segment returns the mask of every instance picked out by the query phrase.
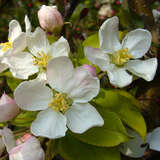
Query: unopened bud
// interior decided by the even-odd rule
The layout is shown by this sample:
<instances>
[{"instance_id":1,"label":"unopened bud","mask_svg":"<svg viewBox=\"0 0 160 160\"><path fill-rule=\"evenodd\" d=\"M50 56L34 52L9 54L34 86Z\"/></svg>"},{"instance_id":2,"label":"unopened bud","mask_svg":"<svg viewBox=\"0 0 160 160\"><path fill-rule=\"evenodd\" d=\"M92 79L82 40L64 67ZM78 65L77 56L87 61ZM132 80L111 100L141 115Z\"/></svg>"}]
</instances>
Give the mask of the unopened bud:
<instances>
[{"instance_id":1,"label":"unopened bud","mask_svg":"<svg viewBox=\"0 0 160 160\"><path fill-rule=\"evenodd\" d=\"M113 11L111 5L107 4L109 5L103 5L100 9L98 13L100 19L105 19L107 17L112 17L113 15Z\"/></svg>"},{"instance_id":2,"label":"unopened bud","mask_svg":"<svg viewBox=\"0 0 160 160\"><path fill-rule=\"evenodd\" d=\"M12 119L17 116L18 112L19 114L19 109L14 99L10 98L9 96L4 93L1 97L0 100L0 122L5 122Z\"/></svg>"},{"instance_id":3,"label":"unopened bud","mask_svg":"<svg viewBox=\"0 0 160 160\"><path fill-rule=\"evenodd\" d=\"M13 148L9 152L9 159L12 160L30 160L28 159L33 160L43 160L45 159L45 155L43 150L40 145L40 143L37 138L34 137L29 134L25 134L27 135L23 135L25 136L17 140L17 146Z\"/></svg>"},{"instance_id":4,"label":"unopened bud","mask_svg":"<svg viewBox=\"0 0 160 160\"><path fill-rule=\"evenodd\" d=\"M40 26L48 32L49 32L53 33L52 32L56 33L60 31L63 25L63 19L61 13L58 11L56 6L46 6L44 4L38 12L38 17L40 25Z\"/></svg>"},{"instance_id":5,"label":"unopened bud","mask_svg":"<svg viewBox=\"0 0 160 160\"><path fill-rule=\"evenodd\" d=\"M84 68L88 70L91 74L92 76L96 77L97 76L96 73L96 68L90 65L86 64L84 64L83 67Z\"/></svg>"}]
</instances>

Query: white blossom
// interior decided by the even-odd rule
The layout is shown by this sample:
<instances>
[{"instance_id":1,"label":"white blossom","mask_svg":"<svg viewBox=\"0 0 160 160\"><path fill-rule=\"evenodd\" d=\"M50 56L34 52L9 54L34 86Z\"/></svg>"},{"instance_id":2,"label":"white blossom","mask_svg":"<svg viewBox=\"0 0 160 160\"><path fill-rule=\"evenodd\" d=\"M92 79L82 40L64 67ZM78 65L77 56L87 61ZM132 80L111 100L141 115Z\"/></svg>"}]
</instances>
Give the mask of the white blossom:
<instances>
[{"instance_id":1,"label":"white blossom","mask_svg":"<svg viewBox=\"0 0 160 160\"><path fill-rule=\"evenodd\" d=\"M34 135L46 137L51 138L57 138L65 136L65 132L67 131L67 126L73 133L82 133L92 127L97 126L102 126L104 122L102 118L95 108L91 104L87 103L99 93L99 82L98 78L94 77L85 68L81 67L74 69L71 60L67 57L57 57L49 62L47 69L47 81L51 88L45 85L44 81L39 81L35 80L23 82L16 88L14 94L16 102L21 109L32 111L37 111L42 110L38 115L36 119L31 126L31 131Z\"/></svg>"},{"instance_id":2,"label":"white blossom","mask_svg":"<svg viewBox=\"0 0 160 160\"><path fill-rule=\"evenodd\" d=\"M108 75L111 84L117 87L124 87L128 85L133 81L133 77L131 73L146 80L147 81L151 81L154 77L156 72L157 66L157 60L156 58L152 58L144 60L138 60L138 58L140 58L144 56L149 49L151 44L152 37L150 32L146 30L142 29L137 29L130 32L126 35L122 41L122 43L120 43L118 35L118 25L119 21L117 16L110 18L105 21L100 28L99 32L100 48L96 48L86 47L84 49L86 57L94 64L98 65L102 71L106 71Z\"/></svg>"}]
</instances>

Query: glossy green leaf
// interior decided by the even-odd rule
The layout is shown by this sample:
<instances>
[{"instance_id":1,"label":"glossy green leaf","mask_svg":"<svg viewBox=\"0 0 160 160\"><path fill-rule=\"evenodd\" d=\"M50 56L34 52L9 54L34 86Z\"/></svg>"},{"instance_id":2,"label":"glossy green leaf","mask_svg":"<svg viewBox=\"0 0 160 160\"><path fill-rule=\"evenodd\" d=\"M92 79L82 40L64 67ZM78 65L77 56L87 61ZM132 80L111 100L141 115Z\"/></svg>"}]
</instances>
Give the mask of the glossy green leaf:
<instances>
[{"instance_id":1,"label":"glossy green leaf","mask_svg":"<svg viewBox=\"0 0 160 160\"><path fill-rule=\"evenodd\" d=\"M87 46L95 48L100 48L99 41L98 33L95 34L90 36L83 42L83 46L86 47Z\"/></svg>"},{"instance_id":2,"label":"glossy green leaf","mask_svg":"<svg viewBox=\"0 0 160 160\"><path fill-rule=\"evenodd\" d=\"M102 116L104 120L104 126L102 127L96 127L92 128L84 133L85 134L74 134L75 137L84 142L90 144L98 146L107 147L115 146L121 144L119 143L125 142L129 140L129 138L127 134L127 132L121 121L118 116L114 113L110 111L109 111L105 108L99 107L97 108L99 112Z\"/></svg>"},{"instance_id":3,"label":"glossy green leaf","mask_svg":"<svg viewBox=\"0 0 160 160\"><path fill-rule=\"evenodd\" d=\"M146 125L143 117L140 112L140 110L136 107L140 107L139 106L138 100L137 102L136 99L128 93L124 91L116 90L107 90L101 89L99 96L95 99L92 101L96 104L105 107L105 108L110 110L118 115L120 119L130 127L136 131L144 138L146 134Z\"/></svg>"},{"instance_id":4,"label":"glossy green leaf","mask_svg":"<svg viewBox=\"0 0 160 160\"><path fill-rule=\"evenodd\" d=\"M66 160L120 160L120 154L117 148L111 148L97 147L90 145L84 143L79 141L70 135L68 135L63 138L59 140L58 149L59 154Z\"/></svg>"}]
</instances>

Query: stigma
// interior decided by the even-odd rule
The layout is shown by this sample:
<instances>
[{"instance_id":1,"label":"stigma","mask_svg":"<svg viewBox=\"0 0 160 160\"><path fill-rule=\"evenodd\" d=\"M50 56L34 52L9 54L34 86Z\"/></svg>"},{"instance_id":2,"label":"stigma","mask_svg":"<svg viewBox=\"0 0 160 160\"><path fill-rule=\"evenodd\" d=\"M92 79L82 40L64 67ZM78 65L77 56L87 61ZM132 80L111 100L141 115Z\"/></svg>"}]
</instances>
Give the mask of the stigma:
<instances>
[{"instance_id":1,"label":"stigma","mask_svg":"<svg viewBox=\"0 0 160 160\"><path fill-rule=\"evenodd\" d=\"M113 65L114 64L118 66L122 66L126 63L131 59L134 57L129 53L129 52L128 48L123 48L125 49L121 49L117 51L111 55L110 56L110 61Z\"/></svg>"},{"instance_id":2,"label":"stigma","mask_svg":"<svg viewBox=\"0 0 160 160\"><path fill-rule=\"evenodd\" d=\"M48 54L46 54L42 51L40 52L39 52L37 57L32 57L35 59L33 61L34 65L38 65L39 67L46 68L50 59L51 59L51 57L48 52Z\"/></svg>"},{"instance_id":3,"label":"stigma","mask_svg":"<svg viewBox=\"0 0 160 160\"><path fill-rule=\"evenodd\" d=\"M72 99L67 96L67 94L63 93L56 93L52 99L51 100L49 104L47 105L50 107L55 110L55 111L60 112L64 114L69 108L72 104L73 103Z\"/></svg>"}]
</instances>

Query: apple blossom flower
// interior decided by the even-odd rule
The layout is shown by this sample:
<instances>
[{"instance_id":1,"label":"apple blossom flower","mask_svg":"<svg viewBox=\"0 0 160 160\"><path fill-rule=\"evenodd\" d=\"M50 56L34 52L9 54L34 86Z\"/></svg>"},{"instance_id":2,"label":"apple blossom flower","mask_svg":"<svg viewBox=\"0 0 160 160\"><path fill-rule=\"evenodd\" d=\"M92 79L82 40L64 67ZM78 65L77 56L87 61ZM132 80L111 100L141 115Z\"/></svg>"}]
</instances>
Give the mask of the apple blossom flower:
<instances>
[{"instance_id":1,"label":"apple blossom flower","mask_svg":"<svg viewBox=\"0 0 160 160\"><path fill-rule=\"evenodd\" d=\"M9 155L9 160L43 160L45 159L45 155L43 149L42 149L38 140L39 139L37 139L29 134L25 134L24 136L20 138L16 141L15 140L14 136L11 130L5 127L1 131L0 129L0 134L2 138L0 140L2 140L3 149L5 146Z\"/></svg>"},{"instance_id":2,"label":"apple blossom flower","mask_svg":"<svg viewBox=\"0 0 160 160\"><path fill-rule=\"evenodd\" d=\"M160 127L155 128L152 132L151 132L147 134L146 138L146 142L144 142L140 136L134 131L130 129L128 129L128 133L132 136L134 137L134 138L127 142L120 145L119 147L121 152L125 155L130 157L137 158L143 157L147 149L147 144L149 145L149 149L155 150L156 151L160 151Z\"/></svg>"},{"instance_id":3,"label":"apple blossom flower","mask_svg":"<svg viewBox=\"0 0 160 160\"><path fill-rule=\"evenodd\" d=\"M98 15L100 19L105 19L107 17L112 17L113 16L113 12L112 8L110 4L106 4L108 5L103 5L98 12Z\"/></svg>"},{"instance_id":4,"label":"apple blossom flower","mask_svg":"<svg viewBox=\"0 0 160 160\"><path fill-rule=\"evenodd\" d=\"M97 76L96 72L96 68L92 66L87 64L83 64L83 66L82 67L86 69L90 72L92 76L96 77Z\"/></svg>"},{"instance_id":5,"label":"apple blossom flower","mask_svg":"<svg viewBox=\"0 0 160 160\"><path fill-rule=\"evenodd\" d=\"M157 22L160 18L160 11L156 10L158 9L153 9L152 11L155 22Z\"/></svg>"},{"instance_id":6,"label":"apple blossom flower","mask_svg":"<svg viewBox=\"0 0 160 160\"><path fill-rule=\"evenodd\" d=\"M56 6L47 6L43 5L38 12L38 17L40 25L40 26L48 32L56 32L60 30L62 28L63 24L63 19L61 14L58 10Z\"/></svg>"},{"instance_id":7,"label":"apple blossom flower","mask_svg":"<svg viewBox=\"0 0 160 160\"><path fill-rule=\"evenodd\" d=\"M8 59L13 57L17 54L21 54L21 52L23 52L27 45L26 42L26 37L31 31L31 25L27 15L25 17L25 24L26 32L22 32L21 26L20 25L18 21L14 20L11 21L9 25L9 32L8 39L9 41L4 43L0 43L0 73L7 69L8 67L8 63L5 62L9 60Z\"/></svg>"},{"instance_id":8,"label":"apple blossom flower","mask_svg":"<svg viewBox=\"0 0 160 160\"><path fill-rule=\"evenodd\" d=\"M118 38L118 25L119 21L117 16L110 18L105 21L100 28L99 33L100 44L100 48L85 47L84 49L86 57L94 64L98 65L102 71L106 71L108 75L111 84L117 87L124 87L128 85L133 81L133 77L132 75L127 72L129 72L148 81L152 81L154 77L156 72L157 66L157 60L156 58L152 58L145 60L140 60L136 59L139 58L143 57L150 47L152 38L151 34L149 31L142 29L137 29L132 31L127 34L121 44Z\"/></svg>"},{"instance_id":9,"label":"apple blossom flower","mask_svg":"<svg viewBox=\"0 0 160 160\"><path fill-rule=\"evenodd\" d=\"M4 93L1 97L0 100L0 122L5 122L12 119L17 116L18 112L19 114L19 109L14 99L10 98L9 96Z\"/></svg>"},{"instance_id":10,"label":"apple blossom flower","mask_svg":"<svg viewBox=\"0 0 160 160\"><path fill-rule=\"evenodd\" d=\"M50 88L42 81L38 81L32 80L23 82L15 89L14 94L15 99L20 108L30 111L37 111L42 110L38 115L35 121L31 125L31 131L34 135L46 137L51 138L59 138L65 136L65 132L67 131L67 126L73 133L82 133L92 127L97 126L101 126L105 123L102 118L95 108L91 104L87 103L98 94L100 85L98 77L93 77L87 70L81 67L74 69L71 61L68 57L64 56L65 57L58 57L50 61L47 67L47 81L50 86Z\"/></svg>"},{"instance_id":11,"label":"apple blossom flower","mask_svg":"<svg viewBox=\"0 0 160 160\"><path fill-rule=\"evenodd\" d=\"M10 71L11 71L14 77L22 79L28 79L29 76L34 74L40 71L40 72L44 72L50 60L56 57L63 56L68 56L70 51L70 48L68 43L66 39L62 37L57 41L53 43L50 45L45 32L40 28L36 28L36 29L32 34L28 34L27 37L27 43L29 51L30 52L23 52L20 54L15 55L15 56L8 59L6 59L5 63L10 67Z\"/></svg>"},{"instance_id":12,"label":"apple blossom flower","mask_svg":"<svg viewBox=\"0 0 160 160\"><path fill-rule=\"evenodd\" d=\"M45 160L45 155L43 149L41 147L39 142L37 138L34 137L29 134L25 134L27 135L23 135L25 136L17 140L17 146L16 146L9 151L9 159L12 160L33 160L31 159L36 160Z\"/></svg>"}]
</instances>

